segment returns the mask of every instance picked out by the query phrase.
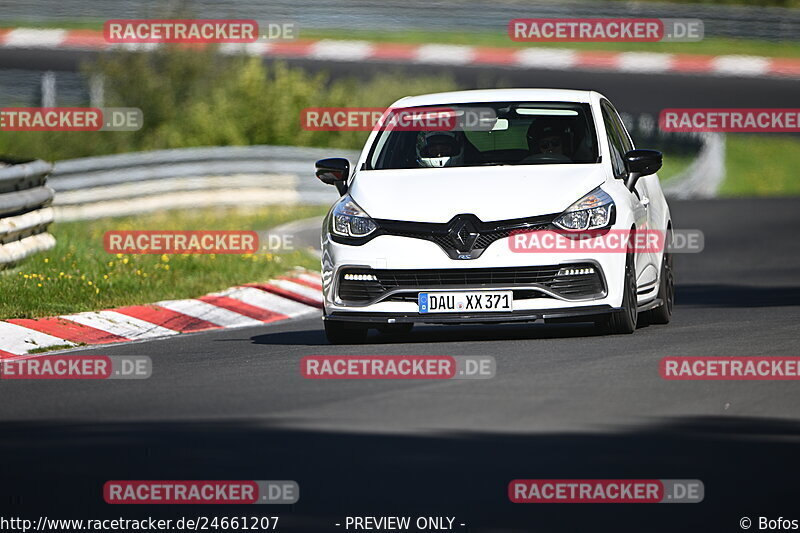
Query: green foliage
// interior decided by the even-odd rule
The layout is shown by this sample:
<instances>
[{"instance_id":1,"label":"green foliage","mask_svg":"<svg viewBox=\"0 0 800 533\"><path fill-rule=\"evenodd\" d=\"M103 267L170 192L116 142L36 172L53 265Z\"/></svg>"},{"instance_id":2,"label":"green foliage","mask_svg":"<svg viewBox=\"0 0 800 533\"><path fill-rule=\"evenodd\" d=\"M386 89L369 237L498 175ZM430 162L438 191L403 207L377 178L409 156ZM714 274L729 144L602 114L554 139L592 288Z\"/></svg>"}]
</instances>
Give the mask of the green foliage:
<instances>
[{"instance_id":1,"label":"green foliage","mask_svg":"<svg viewBox=\"0 0 800 533\"><path fill-rule=\"evenodd\" d=\"M151 53L114 52L104 56L96 63L85 67L86 74L103 76L105 90L105 107L138 107L144 112L144 127L136 132L7 132L0 136L0 153L53 160L134 151L217 145L249 145L260 144L360 148L368 132L321 132L303 131L300 122L301 110L308 107L386 107L398 98L412 94L450 90L457 87L452 79L444 76L411 79L400 73L379 74L365 82L348 79L331 80L326 73L313 74L278 62L266 67L261 58L239 55L226 55L213 48L201 50L178 47L165 47Z\"/></svg>"}]
</instances>

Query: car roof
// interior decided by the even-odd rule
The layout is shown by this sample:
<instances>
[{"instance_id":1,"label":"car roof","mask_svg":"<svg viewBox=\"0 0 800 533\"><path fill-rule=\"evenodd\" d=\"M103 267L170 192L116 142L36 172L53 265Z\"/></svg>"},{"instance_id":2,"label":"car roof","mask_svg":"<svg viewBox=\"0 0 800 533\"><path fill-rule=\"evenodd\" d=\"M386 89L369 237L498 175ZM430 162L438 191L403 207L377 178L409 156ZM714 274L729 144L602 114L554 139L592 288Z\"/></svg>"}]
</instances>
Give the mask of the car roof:
<instances>
[{"instance_id":1,"label":"car roof","mask_svg":"<svg viewBox=\"0 0 800 533\"><path fill-rule=\"evenodd\" d=\"M595 91L564 89L549 89L517 88L515 89L499 89L477 90L447 92L405 97L394 103L391 107L402 107L451 104L499 102L528 101L549 101L591 103L593 97L603 97Z\"/></svg>"}]
</instances>

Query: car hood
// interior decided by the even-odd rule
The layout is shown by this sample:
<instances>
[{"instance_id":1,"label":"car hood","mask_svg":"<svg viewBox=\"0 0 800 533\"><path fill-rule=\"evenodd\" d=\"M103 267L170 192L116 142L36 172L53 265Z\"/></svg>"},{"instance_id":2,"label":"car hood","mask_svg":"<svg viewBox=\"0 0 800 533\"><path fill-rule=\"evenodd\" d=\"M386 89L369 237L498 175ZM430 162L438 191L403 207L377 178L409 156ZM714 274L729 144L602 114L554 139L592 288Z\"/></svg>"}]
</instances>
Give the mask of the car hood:
<instances>
[{"instance_id":1,"label":"car hood","mask_svg":"<svg viewBox=\"0 0 800 533\"><path fill-rule=\"evenodd\" d=\"M424 222L447 222L459 214L473 214L483 221L512 219L559 213L605 181L605 174L601 164L558 164L552 165L497 166L360 171L354 179L350 191L351 196L372 218Z\"/></svg>"}]
</instances>

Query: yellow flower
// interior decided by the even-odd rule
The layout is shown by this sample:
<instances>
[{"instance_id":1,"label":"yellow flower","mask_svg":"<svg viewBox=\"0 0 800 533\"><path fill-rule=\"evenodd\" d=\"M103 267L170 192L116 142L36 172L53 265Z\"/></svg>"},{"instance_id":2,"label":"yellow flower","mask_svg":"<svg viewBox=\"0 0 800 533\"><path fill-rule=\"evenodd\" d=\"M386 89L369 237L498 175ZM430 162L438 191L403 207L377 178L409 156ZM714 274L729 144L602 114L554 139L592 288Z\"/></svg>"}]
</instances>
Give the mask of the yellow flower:
<instances>
[{"instance_id":1,"label":"yellow flower","mask_svg":"<svg viewBox=\"0 0 800 533\"><path fill-rule=\"evenodd\" d=\"M164 269L167 270L171 269L170 268L170 266L168 265L164 265Z\"/></svg>"},{"instance_id":2,"label":"yellow flower","mask_svg":"<svg viewBox=\"0 0 800 533\"><path fill-rule=\"evenodd\" d=\"M44 263L48 263L49 262L49 258L44 258Z\"/></svg>"},{"instance_id":3,"label":"yellow flower","mask_svg":"<svg viewBox=\"0 0 800 533\"><path fill-rule=\"evenodd\" d=\"M38 287L42 287L42 284L40 283L37 284Z\"/></svg>"},{"instance_id":4,"label":"yellow flower","mask_svg":"<svg viewBox=\"0 0 800 533\"><path fill-rule=\"evenodd\" d=\"M89 285L93 285L93 282L92 281L88 281L87 284Z\"/></svg>"},{"instance_id":5,"label":"yellow flower","mask_svg":"<svg viewBox=\"0 0 800 533\"><path fill-rule=\"evenodd\" d=\"M100 292L99 288L96 287L96 289L95 293L98 294Z\"/></svg>"},{"instance_id":6,"label":"yellow flower","mask_svg":"<svg viewBox=\"0 0 800 533\"><path fill-rule=\"evenodd\" d=\"M170 259L168 255L166 254L162 254L161 259L161 261L165 262L169 262Z\"/></svg>"},{"instance_id":7,"label":"yellow flower","mask_svg":"<svg viewBox=\"0 0 800 533\"><path fill-rule=\"evenodd\" d=\"M117 252L116 257L119 259L123 257L123 254L119 253L118 254Z\"/></svg>"},{"instance_id":8,"label":"yellow flower","mask_svg":"<svg viewBox=\"0 0 800 533\"><path fill-rule=\"evenodd\" d=\"M114 266L114 262L113 261L109 261L107 264L107 266L112 267Z\"/></svg>"},{"instance_id":9,"label":"yellow flower","mask_svg":"<svg viewBox=\"0 0 800 533\"><path fill-rule=\"evenodd\" d=\"M123 258L123 264L128 264L129 261L127 257Z\"/></svg>"},{"instance_id":10,"label":"yellow flower","mask_svg":"<svg viewBox=\"0 0 800 533\"><path fill-rule=\"evenodd\" d=\"M105 280L109 279L109 277L106 273L103 277L105 278L103 279L107 279Z\"/></svg>"}]
</instances>

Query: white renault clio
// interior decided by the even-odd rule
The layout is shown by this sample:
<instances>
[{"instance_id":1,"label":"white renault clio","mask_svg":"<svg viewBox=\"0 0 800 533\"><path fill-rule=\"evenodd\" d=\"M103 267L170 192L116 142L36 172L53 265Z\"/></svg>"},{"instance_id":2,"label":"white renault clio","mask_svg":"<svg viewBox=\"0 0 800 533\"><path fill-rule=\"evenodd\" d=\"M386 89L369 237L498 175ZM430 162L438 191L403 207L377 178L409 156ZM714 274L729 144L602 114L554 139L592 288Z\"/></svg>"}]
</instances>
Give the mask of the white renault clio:
<instances>
[{"instance_id":1,"label":"white renault clio","mask_svg":"<svg viewBox=\"0 0 800 533\"><path fill-rule=\"evenodd\" d=\"M370 327L389 333L407 332L417 323L440 324L551 321L593 322L610 333L632 333L641 319L651 323L669 323L674 299L672 260L667 248L640 248L628 245L619 253L598 247L521 250L512 245L517 235L549 229L563 233L591 231L590 239L600 239L614 231L660 230L669 243L672 227L670 213L655 172L661 167L661 153L650 150L636 150L616 110L603 95L592 91L537 89L505 89L443 93L403 98L390 108L467 116L471 108L481 110L481 127L399 127L385 122L371 133L357 163L352 167L346 159L334 158L317 161L316 174L321 181L336 186L341 196L324 220L322 231L322 264L325 332L331 343L363 342Z\"/></svg>"}]
</instances>

